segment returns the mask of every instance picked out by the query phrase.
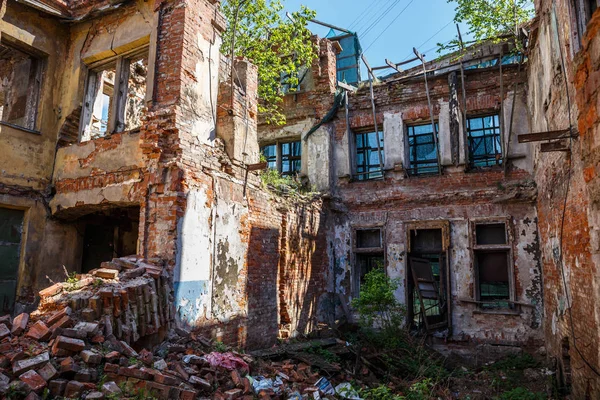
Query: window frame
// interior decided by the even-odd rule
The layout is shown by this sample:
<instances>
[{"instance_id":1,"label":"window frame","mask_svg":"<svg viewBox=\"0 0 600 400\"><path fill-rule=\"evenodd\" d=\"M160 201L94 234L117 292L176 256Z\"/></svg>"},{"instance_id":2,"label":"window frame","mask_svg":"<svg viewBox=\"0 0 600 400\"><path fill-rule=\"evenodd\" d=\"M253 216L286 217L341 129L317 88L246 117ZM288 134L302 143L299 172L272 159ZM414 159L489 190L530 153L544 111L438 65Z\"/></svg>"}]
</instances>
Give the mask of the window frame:
<instances>
[{"instance_id":1,"label":"window frame","mask_svg":"<svg viewBox=\"0 0 600 400\"><path fill-rule=\"evenodd\" d=\"M270 146L275 146L275 160L276 170L283 176L294 176L302 174L303 156L303 147L302 138L292 139L279 140L274 142L270 142L261 146L260 147L260 154L264 156L263 149ZM291 171L283 172L283 163L284 159L283 150L283 146L292 143L299 143L300 155L298 156L287 155L286 158L291 163L294 161L300 161L300 165L299 169L295 171ZM267 161L268 163L273 161Z\"/></svg>"},{"instance_id":2,"label":"window frame","mask_svg":"<svg viewBox=\"0 0 600 400\"><path fill-rule=\"evenodd\" d=\"M0 38L0 43L6 47L11 48L28 56L33 60L31 69L29 72L28 93L26 109L26 118L28 122L28 126L24 126L6 121L0 120L0 124L28 132L37 134L41 133L39 129L40 109L42 105L42 99L43 87L45 83L45 75L47 63L47 55L44 53L8 35L3 33ZM35 99L32 103L29 96L30 96Z\"/></svg>"},{"instance_id":3,"label":"window frame","mask_svg":"<svg viewBox=\"0 0 600 400\"><path fill-rule=\"evenodd\" d=\"M512 224L509 217L496 217L494 218L482 218L470 220L470 234L471 252L474 282L474 294L478 308L481 312L496 313L519 313L519 306L516 302L516 283L514 273L514 261ZM508 307L485 307L483 303L493 303L481 301L479 267L477 264L477 254L492 253L496 252L506 252L507 262L507 269L509 289L509 298L504 302L508 302ZM477 239L477 227L481 225L495 225L498 224L503 224L505 228L505 232L506 244L478 244ZM496 301L500 303L503 301Z\"/></svg>"},{"instance_id":4,"label":"window frame","mask_svg":"<svg viewBox=\"0 0 600 400\"><path fill-rule=\"evenodd\" d=\"M477 114L467 115L466 120L466 127L468 147L469 155L468 153L469 168L472 169L488 168L497 166L501 166L505 163L505 158L503 146L503 130L501 118L499 110L482 114ZM485 158L485 165L477 165L475 162L473 149L471 132L474 131L479 132L491 129L485 127L474 129L470 128L470 120L480 119L483 120L488 117L497 117L498 123L496 127L495 125L492 129L497 129L499 133L492 135L498 137L499 145L499 152L494 153L496 157L496 162L491 164L487 161L492 159L489 156ZM475 138L485 138L490 136L491 135L479 136ZM499 160L497 155L500 155ZM490 153L486 153L488 156ZM484 140L484 146L485 144L485 139Z\"/></svg>"},{"instance_id":5,"label":"window frame","mask_svg":"<svg viewBox=\"0 0 600 400\"><path fill-rule=\"evenodd\" d=\"M357 297L359 297L361 282L360 272L358 268L358 260L360 256L381 256L383 260L383 268L387 275L387 255L385 250L386 246L384 225L378 223L377 225L363 226L352 227L352 241L353 261L354 263L352 277L352 288L351 292ZM380 234L380 247L370 247L364 248L358 247L358 232L363 231L368 231L371 230L379 230Z\"/></svg>"},{"instance_id":6,"label":"window frame","mask_svg":"<svg viewBox=\"0 0 600 400\"><path fill-rule=\"evenodd\" d=\"M352 130L353 138L353 147L352 145L353 153L353 179L357 181L363 181L380 180L384 178L385 150L385 133L382 125L378 132L375 132L375 126ZM381 165L373 164L366 164L367 157L365 157L365 161L362 165L358 163L359 150L363 152L369 150L377 152L380 150L376 147L358 147L358 135L366 135L372 134L376 133L380 143L381 149ZM365 171L359 172L359 168L366 168L368 169ZM370 169L372 165L376 165L377 169L374 170Z\"/></svg>"},{"instance_id":7,"label":"window frame","mask_svg":"<svg viewBox=\"0 0 600 400\"><path fill-rule=\"evenodd\" d=\"M408 166L405 171L411 176L426 176L439 175L441 167L439 163L439 121L435 120L435 132L433 130L432 122L418 123L405 123L405 128L406 158ZM413 155L412 148L417 146L417 142L411 147L410 141L411 137L410 130L422 126L432 126L432 131L429 133L416 135L418 136L431 135L432 139L434 132L436 135L438 140L433 140L433 143L426 143L429 144L433 144L436 152L436 158L433 160L427 160L427 162L418 162L429 164L435 163L438 168L434 171L429 171L419 172L417 167L413 167L412 156ZM419 144L423 146L423 143Z\"/></svg>"},{"instance_id":8,"label":"window frame","mask_svg":"<svg viewBox=\"0 0 600 400\"><path fill-rule=\"evenodd\" d=\"M85 86L79 130L79 142L82 142L85 136L90 136L85 141L93 140L88 132L90 126L93 113L94 104L98 95L96 92L96 86L98 74L110 68L114 65L115 71L115 83L113 89L113 95L108 115L107 128L103 137L108 137L116 133L126 132L125 125L126 104L128 93L130 70L131 62L143 57L150 58L150 49L149 45L145 45L127 52L95 62L87 66L87 71L85 81ZM128 131L133 132L139 131L140 127ZM146 91L149 87L149 83L146 79Z\"/></svg>"},{"instance_id":9,"label":"window frame","mask_svg":"<svg viewBox=\"0 0 600 400\"><path fill-rule=\"evenodd\" d=\"M572 28L571 29L571 33L573 45L572 47L573 53L577 53L581 49L583 37L587 30L587 26L597 8L600 8L600 0L571 0L569 3L569 7L572 15L570 16ZM591 9L591 2L596 2L596 9Z\"/></svg>"}]
</instances>

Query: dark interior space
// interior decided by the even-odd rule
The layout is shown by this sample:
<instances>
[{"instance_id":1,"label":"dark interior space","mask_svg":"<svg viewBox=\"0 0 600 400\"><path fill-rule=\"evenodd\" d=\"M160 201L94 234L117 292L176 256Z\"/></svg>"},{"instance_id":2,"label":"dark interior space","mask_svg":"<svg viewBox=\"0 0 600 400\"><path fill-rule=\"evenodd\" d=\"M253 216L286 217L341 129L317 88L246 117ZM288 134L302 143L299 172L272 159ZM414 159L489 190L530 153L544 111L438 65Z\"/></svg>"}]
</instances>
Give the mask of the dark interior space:
<instances>
[{"instance_id":1,"label":"dark interior space","mask_svg":"<svg viewBox=\"0 0 600 400\"><path fill-rule=\"evenodd\" d=\"M414 328L428 330L447 326L447 302L446 297L447 283L446 254L443 250L441 229L420 229L411 231L410 268L408 275L408 319ZM414 283L418 281L418 286Z\"/></svg>"},{"instance_id":2,"label":"dark interior space","mask_svg":"<svg viewBox=\"0 0 600 400\"><path fill-rule=\"evenodd\" d=\"M127 207L125 208L116 208L104 210L96 213L87 215L78 221L83 235L83 252L81 268L81 273L86 273L93 269L98 268L102 262L112 260L113 258L136 254L137 248L140 207Z\"/></svg>"}]
</instances>

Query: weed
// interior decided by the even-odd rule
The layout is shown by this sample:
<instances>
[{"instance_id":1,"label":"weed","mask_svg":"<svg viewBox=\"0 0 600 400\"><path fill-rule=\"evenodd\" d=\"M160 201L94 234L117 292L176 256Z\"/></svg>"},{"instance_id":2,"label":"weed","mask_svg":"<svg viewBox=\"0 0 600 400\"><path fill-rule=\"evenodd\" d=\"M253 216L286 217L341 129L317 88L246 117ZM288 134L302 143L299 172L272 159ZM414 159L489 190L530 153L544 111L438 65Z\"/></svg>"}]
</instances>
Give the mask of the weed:
<instances>
[{"instance_id":1,"label":"weed","mask_svg":"<svg viewBox=\"0 0 600 400\"><path fill-rule=\"evenodd\" d=\"M70 292L78 289L79 288L78 284L79 280L77 276L76 272L69 273L64 265L63 264L63 269L66 276L65 284L63 287L66 291Z\"/></svg>"},{"instance_id":2,"label":"weed","mask_svg":"<svg viewBox=\"0 0 600 400\"><path fill-rule=\"evenodd\" d=\"M521 387L518 387L502 394L499 398L501 400L543 400L547 398L545 394L537 392L537 393L532 392L525 388Z\"/></svg>"},{"instance_id":3,"label":"weed","mask_svg":"<svg viewBox=\"0 0 600 400\"><path fill-rule=\"evenodd\" d=\"M104 283L105 282L101 279L98 278L93 281L93 286L96 288L102 286Z\"/></svg>"},{"instance_id":4,"label":"weed","mask_svg":"<svg viewBox=\"0 0 600 400\"><path fill-rule=\"evenodd\" d=\"M216 352L223 353L227 352L229 350L227 346L222 342L216 341L214 344L214 349Z\"/></svg>"},{"instance_id":5,"label":"weed","mask_svg":"<svg viewBox=\"0 0 600 400\"><path fill-rule=\"evenodd\" d=\"M370 388L362 389L358 391L361 398L368 400L402 400L403 397L393 394L391 390L385 385L380 385L374 388Z\"/></svg>"},{"instance_id":6,"label":"weed","mask_svg":"<svg viewBox=\"0 0 600 400\"><path fill-rule=\"evenodd\" d=\"M536 368L540 365L538 361L534 359L534 357L527 353L523 353L518 355L511 355L488 366L487 365L485 369L492 371L496 371L501 370L505 371L514 370L522 370L530 368Z\"/></svg>"},{"instance_id":7,"label":"weed","mask_svg":"<svg viewBox=\"0 0 600 400\"><path fill-rule=\"evenodd\" d=\"M137 365L139 364L139 360L134 357L130 357L128 361L129 365L132 366Z\"/></svg>"},{"instance_id":8,"label":"weed","mask_svg":"<svg viewBox=\"0 0 600 400\"><path fill-rule=\"evenodd\" d=\"M340 360L339 356L326 349L325 349L320 346L315 346L308 348L306 351L309 353L315 354L320 356L328 362L332 363L336 363L340 362Z\"/></svg>"}]
</instances>

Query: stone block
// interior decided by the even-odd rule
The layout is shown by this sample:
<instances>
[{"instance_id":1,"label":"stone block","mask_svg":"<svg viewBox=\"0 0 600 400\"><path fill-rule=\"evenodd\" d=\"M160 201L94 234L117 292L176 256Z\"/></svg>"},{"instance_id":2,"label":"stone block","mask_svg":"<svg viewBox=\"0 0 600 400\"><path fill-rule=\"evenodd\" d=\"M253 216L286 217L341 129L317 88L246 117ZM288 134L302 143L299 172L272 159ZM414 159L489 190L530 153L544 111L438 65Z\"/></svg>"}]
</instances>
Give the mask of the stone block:
<instances>
[{"instance_id":1,"label":"stone block","mask_svg":"<svg viewBox=\"0 0 600 400\"><path fill-rule=\"evenodd\" d=\"M49 381L57 377L58 376L58 372L52 364L52 363L49 362L41 368L37 370L38 373L44 380Z\"/></svg>"},{"instance_id":2,"label":"stone block","mask_svg":"<svg viewBox=\"0 0 600 400\"><path fill-rule=\"evenodd\" d=\"M70 351L75 352L82 351L85 347L85 343L83 340L71 338L63 336L58 336L55 340L53 347Z\"/></svg>"},{"instance_id":3,"label":"stone block","mask_svg":"<svg viewBox=\"0 0 600 400\"><path fill-rule=\"evenodd\" d=\"M89 364L94 364L92 365L100 364L102 360L102 355L93 351L89 350L83 350L80 354L81 357L83 361Z\"/></svg>"},{"instance_id":4,"label":"stone block","mask_svg":"<svg viewBox=\"0 0 600 400\"><path fill-rule=\"evenodd\" d=\"M64 394L64 397L69 398L80 398L82 394L85 387L83 383L76 381L72 380L67 383Z\"/></svg>"},{"instance_id":5,"label":"stone block","mask_svg":"<svg viewBox=\"0 0 600 400\"><path fill-rule=\"evenodd\" d=\"M102 268L95 271L94 271L93 275L100 278L107 279L115 279L118 277L119 271L114 269L113 269Z\"/></svg>"},{"instance_id":6,"label":"stone block","mask_svg":"<svg viewBox=\"0 0 600 400\"><path fill-rule=\"evenodd\" d=\"M64 379L57 379L50 381L48 385L50 392L53 396L58 397L63 395L67 385L68 381Z\"/></svg>"},{"instance_id":7,"label":"stone block","mask_svg":"<svg viewBox=\"0 0 600 400\"><path fill-rule=\"evenodd\" d=\"M10 335L10 331L6 325L4 324L0 324L0 340Z\"/></svg>"}]
</instances>

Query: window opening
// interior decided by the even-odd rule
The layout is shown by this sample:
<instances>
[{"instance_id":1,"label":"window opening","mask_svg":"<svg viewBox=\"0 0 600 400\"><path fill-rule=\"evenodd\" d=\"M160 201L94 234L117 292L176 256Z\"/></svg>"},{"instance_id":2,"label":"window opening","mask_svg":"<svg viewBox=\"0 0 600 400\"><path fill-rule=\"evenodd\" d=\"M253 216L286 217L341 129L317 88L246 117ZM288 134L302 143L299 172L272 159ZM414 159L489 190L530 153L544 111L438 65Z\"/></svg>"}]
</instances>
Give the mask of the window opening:
<instances>
[{"instance_id":1,"label":"window opening","mask_svg":"<svg viewBox=\"0 0 600 400\"><path fill-rule=\"evenodd\" d=\"M42 60L1 41L0 46L0 121L12 125L32 130L36 130L36 125L42 77Z\"/></svg>"},{"instance_id":2,"label":"window opening","mask_svg":"<svg viewBox=\"0 0 600 400\"><path fill-rule=\"evenodd\" d=\"M108 136L113 133L138 130L141 126L143 117L146 111L145 104L147 85L146 81L148 64L147 54L142 54L138 51L134 54L118 57L99 67L90 69L87 82L81 126L81 141L86 141Z\"/></svg>"},{"instance_id":3,"label":"window opening","mask_svg":"<svg viewBox=\"0 0 600 400\"><path fill-rule=\"evenodd\" d=\"M295 142L283 143L281 145L281 156L282 160L281 173L283 175L291 175L299 173L301 169L301 141L293 141Z\"/></svg>"},{"instance_id":4,"label":"window opening","mask_svg":"<svg viewBox=\"0 0 600 400\"><path fill-rule=\"evenodd\" d=\"M427 124L423 125L418 125L408 126L409 160L409 164L408 173L412 175L417 175L439 173L439 167L438 162L436 141L434 137L432 124ZM439 127L436 122L436 132L439 132Z\"/></svg>"},{"instance_id":5,"label":"window opening","mask_svg":"<svg viewBox=\"0 0 600 400\"><path fill-rule=\"evenodd\" d=\"M409 311L410 322L413 328L428 331L448 326L446 291L447 287L446 278L446 255L442 243L442 229L417 229L410 231L411 243L409 262L410 271L408 275Z\"/></svg>"},{"instance_id":6,"label":"window opening","mask_svg":"<svg viewBox=\"0 0 600 400\"><path fill-rule=\"evenodd\" d=\"M467 126L469 138L469 147L471 167L485 167L502 164L502 151L499 120L499 114L477 117L472 117L467 119Z\"/></svg>"},{"instance_id":7,"label":"window opening","mask_svg":"<svg viewBox=\"0 0 600 400\"><path fill-rule=\"evenodd\" d=\"M275 144L262 147L261 152L265 158L268 165L268 168L273 169L277 169L277 153L276 148L278 147Z\"/></svg>"},{"instance_id":8,"label":"window opening","mask_svg":"<svg viewBox=\"0 0 600 400\"><path fill-rule=\"evenodd\" d=\"M512 286L510 256L510 246L507 235L506 223L487 223L485 224L475 224L474 235L474 258L477 281L477 294L480 307L485 309L504 308L513 308Z\"/></svg>"},{"instance_id":9,"label":"window opening","mask_svg":"<svg viewBox=\"0 0 600 400\"><path fill-rule=\"evenodd\" d=\"M302 141L293 141L268 145L261 148L261 152L268 164L269 168L278 170L281 175L286 176L299 174L301 170Z\"/></svg>"},{"instance_id":10,"label":"window opening","mask_svg":"<svg viewBox=\"0 0 600 400\"><path fill-rule=\"evenodd\" d=\"M355 133L356 162L356 179L361 180L367 180L381 178L383 177L379 156L379 147L381 147L381 163L384 163L384 151L383 153L384 144L383 131L377 132ZM379 139L379 146L378 146L377 142Z\"/></svg>"},{"instance_id":11,"label":"window opening","mask_svg":"<svg viewBox=\"0 0 600 400\"><path fill-rule=\"evenodd\" d=\"M380 228L370 228L365 229L359 229L355 231L355 263L354 286L354 292L355 296L359 296L361 284L364 280L365 275L374 269L379 268L384 268L385 264L384 250L382 232Z\"/></svg>"}]
</instances>

